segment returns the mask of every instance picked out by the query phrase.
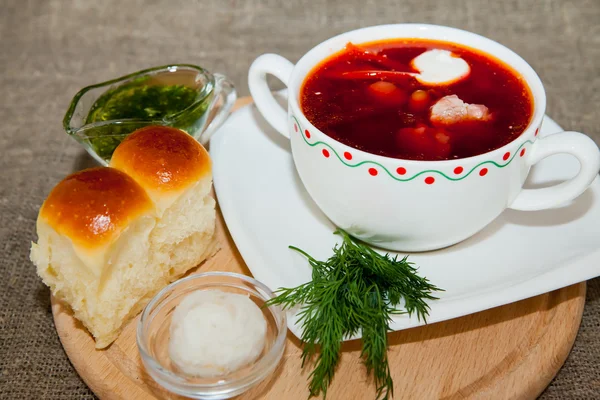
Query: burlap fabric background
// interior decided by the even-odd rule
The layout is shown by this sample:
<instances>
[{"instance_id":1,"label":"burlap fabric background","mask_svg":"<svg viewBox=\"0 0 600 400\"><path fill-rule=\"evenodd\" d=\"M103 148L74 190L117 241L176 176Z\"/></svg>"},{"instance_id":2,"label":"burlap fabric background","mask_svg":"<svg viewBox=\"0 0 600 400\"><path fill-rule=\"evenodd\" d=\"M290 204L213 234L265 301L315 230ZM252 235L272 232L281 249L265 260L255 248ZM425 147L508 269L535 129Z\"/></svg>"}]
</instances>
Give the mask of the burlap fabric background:
<instances>
[{"instance_id":1,"label":"burlap fabric background","mask_svg":"<svg viewBox=\"0 0 600 400\"><path fill-rule=\"evenodd\" d=\"M312 46L337 33L367 25L400 22L429 22L464 28L495 39L518 52L537 70L546 86L548 97L548 114L565 128L587 132L600 144L600 0L471 0L467 1L401 0L380 1L368 0L314 0L266 1L254 0L154 1L90 0L67 1L55 0L1 0L0 5L0 287L0 399L86 399L94 397L71 366L60 344L52 322L48 291L41 283L28 259L38 208L52 186L67 174L92 164L84 152L61 128L61 120L71 98L81 87L150 66L179 62L193 63L230 75L242 95L248 95L246 76L251 61L263 52L276 52L295 61ZM600 278L589 282L586 308L578 338L567 362L543 395L543 399L600 399Z\"/></svg>"}]
</instances>

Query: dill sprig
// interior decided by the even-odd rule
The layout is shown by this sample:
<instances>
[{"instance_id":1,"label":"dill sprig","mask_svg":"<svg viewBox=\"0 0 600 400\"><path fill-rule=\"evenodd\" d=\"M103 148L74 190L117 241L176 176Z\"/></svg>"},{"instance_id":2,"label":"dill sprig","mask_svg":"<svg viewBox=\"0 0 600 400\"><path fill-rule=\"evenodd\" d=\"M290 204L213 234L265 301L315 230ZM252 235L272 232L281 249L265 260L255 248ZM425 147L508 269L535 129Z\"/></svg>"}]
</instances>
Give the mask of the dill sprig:
<instances>
[{"instance_id":1,"label":"dill sprig","mask_svg":"<svg viewBox=\"0 0 600 400\"><path fill-rule=\"evenodd\" d=\"M373 375L376 387L376 399L388 399L393 396L393 384L387 356L387 335L393 315L407 313L425 321L430 309L426 301L436 299L431 293L442 290L417 274L417 269L404 257L383 255L355 240L341 228L333 232L343 237L342 244L333 248L333 255L326 261L318 261L304 251L294 246L289 247L307 258L312 268L312 280L295 288L282 288L276 291L278 296L268 301L266 305L281 305L285 310L301 304L298 321L302 328L302 367L313 362L314 368L309 376L309 397L321 395L325 398L339 360L341 345L344 338L362 332L362 346L361 357L369 375ZM403 309L399 309L400 301L404 301Z\"/></svg>"}]
</instances>

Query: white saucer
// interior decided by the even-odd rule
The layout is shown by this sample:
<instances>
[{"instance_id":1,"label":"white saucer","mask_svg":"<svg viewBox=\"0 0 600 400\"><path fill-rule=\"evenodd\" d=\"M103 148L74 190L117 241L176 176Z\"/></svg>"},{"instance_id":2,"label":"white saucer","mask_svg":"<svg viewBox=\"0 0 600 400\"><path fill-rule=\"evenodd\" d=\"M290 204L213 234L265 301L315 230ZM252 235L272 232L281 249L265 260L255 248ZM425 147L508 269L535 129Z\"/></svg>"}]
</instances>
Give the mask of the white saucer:
<instances>
[{"instance_id":1,"label":"white saucer","mask_svg":"<svg viewBox=\"0 0 600 400\"><path fill-rule=\"evenodd\" d=\"M420 273L446 291L439 293L440 300L429 302L431 309L428 323L446 320L524 299L592 278L600 275L600 179L596 178L590 189L576 200L557 209L534 212L505 211L497 220L475 236L447 249L410 255L408 259L418 265ZM333 232L335 228L319 209L306 192L295 169L287 140L272 129L252 105L237 110L211 140L210 151L213 161L215 189L226 224L241 254L255 278L274 290L280 287L294 287L311 279L311 269L306 260L287 247L294 244L321 261L329 257L338 238ZM558 155L546 159L533 168L525 187L546 186L573 176L578 171L578 163L573 157ZM403 315L394 319L391 328L397 330L423 325L416 318ZM546 116L540 135L544 136L562 130L555 122ZM295 324L295 317L290 315L288 327L299 338L302 329Z\"/></svg>"}]
</instances>

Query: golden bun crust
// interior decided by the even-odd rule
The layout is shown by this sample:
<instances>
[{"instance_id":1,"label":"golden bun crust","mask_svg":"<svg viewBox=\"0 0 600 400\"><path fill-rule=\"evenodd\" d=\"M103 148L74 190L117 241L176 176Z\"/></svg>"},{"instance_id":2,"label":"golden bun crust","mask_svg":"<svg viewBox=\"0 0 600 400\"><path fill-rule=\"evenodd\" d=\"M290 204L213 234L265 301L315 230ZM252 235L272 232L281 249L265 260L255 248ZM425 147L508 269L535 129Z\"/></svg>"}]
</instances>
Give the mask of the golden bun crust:
<instances>
[{"instance_id":1,"label":"golden bun crust","mask_svg":"<svg viewBox=\"0 0 600 400\"><path fill-rule=\"evenodd\" d=\"M176 128L164 126L149 126L137 130L129 135L116 149L112 156L110 165L128 174L149 192L166 194L170 192L180 192L195 183L201 178L211 174L211 161L207 150L191 136L185 132Z\"/></svg>"},{"instance_id":2,"label":"golden bun crust","mask_svg":"<svg viewBox=\"0 0 600 400\"><path fill-rule=\"evenodd\" d=\"M58 233L67 237L77 246L90 249L104 246L118 236L125 227L133 220L142 214L152 210L154 206L144 189L126 174L116 169L108 167L98 167L85 170L69 175L56 185L43 204L38 217L44 221Z\"/></svg>"}]
</instances>

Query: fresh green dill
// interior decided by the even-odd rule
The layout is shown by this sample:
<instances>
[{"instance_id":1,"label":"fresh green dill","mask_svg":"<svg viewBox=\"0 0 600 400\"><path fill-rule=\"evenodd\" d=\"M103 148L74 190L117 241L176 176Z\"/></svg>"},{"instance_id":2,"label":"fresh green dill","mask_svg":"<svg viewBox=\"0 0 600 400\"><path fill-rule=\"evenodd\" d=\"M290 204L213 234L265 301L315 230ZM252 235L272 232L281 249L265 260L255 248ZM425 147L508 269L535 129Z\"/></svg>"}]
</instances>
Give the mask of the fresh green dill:
<instances>
[{"instance_id":1,"label":"fresh green dill","mask_svg":"<svg viewBox=\"0 0 600 400\"><path fill-rule=\"evenodd\" d=\"M312 267L312 280L295 288L282 288L277 291L277 296L268 301L267 305L281 305L285 310L301 305L298 316L302 329L302 368L309 363L315 364L309 376L310 397L322 394L326 399L327 390L333 378L338 361L343 338L362 333L362 348L361 357L369 375L372 374L375 382L377 399L390 399L393 395L393 383L387 356L387 335L393 315L406 313L416 315L419 320L425 320L430 310L426 300L438 299L431 294L441 290L417 274L417 269L404 257L400 259L396 256L382 255L353 238L341 228L334 232L343 238L342 244L333 248L333 255L326 261L318 261L302 250L292 246L289 247L305 256ZM405 301L403 309L399 309L401 300Z\"/></svg>"}]
</instances>

